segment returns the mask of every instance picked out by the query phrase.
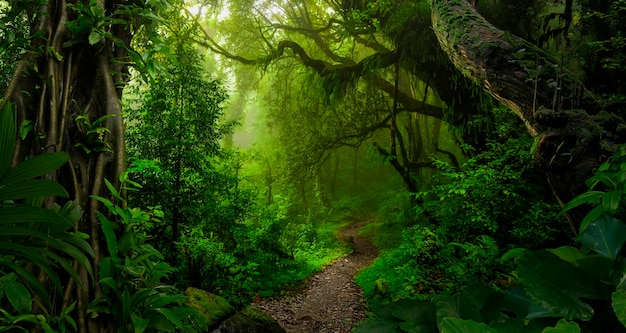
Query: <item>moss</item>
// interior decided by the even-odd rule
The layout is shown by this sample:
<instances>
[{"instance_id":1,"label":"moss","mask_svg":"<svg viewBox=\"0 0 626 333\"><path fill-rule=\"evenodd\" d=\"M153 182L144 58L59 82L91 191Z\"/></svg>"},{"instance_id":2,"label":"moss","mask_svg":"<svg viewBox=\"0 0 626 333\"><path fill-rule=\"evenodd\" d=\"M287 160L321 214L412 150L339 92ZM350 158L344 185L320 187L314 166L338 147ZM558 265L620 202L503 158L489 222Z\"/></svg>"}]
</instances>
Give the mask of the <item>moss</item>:
<instances>
[{"instance_id":1,"label":"moss","mask_svg":"<svg viewBox=\"0 0 626 333\"><path fill-rule=\"evenodd\" d=\"M253 306L249 306L249 307L226 320L220 327L222 331L235 333L246 332L282 333L286 331L272 317L262 312Z\"/></svg>"},{"instance_id":2,"label":"moss","mask_svg":"<svg viewBox=\"0 0 626 333\"><path fill-rule=\"evenodd\" d=\"M225 318L234 313L235 309L223 298L219 296L200 289L190 287L186 289L185 294L188 299L188 305L197 310L201 317L206 323L208 327L210 327L218 323Z\"/></svg>"}]
</instances>

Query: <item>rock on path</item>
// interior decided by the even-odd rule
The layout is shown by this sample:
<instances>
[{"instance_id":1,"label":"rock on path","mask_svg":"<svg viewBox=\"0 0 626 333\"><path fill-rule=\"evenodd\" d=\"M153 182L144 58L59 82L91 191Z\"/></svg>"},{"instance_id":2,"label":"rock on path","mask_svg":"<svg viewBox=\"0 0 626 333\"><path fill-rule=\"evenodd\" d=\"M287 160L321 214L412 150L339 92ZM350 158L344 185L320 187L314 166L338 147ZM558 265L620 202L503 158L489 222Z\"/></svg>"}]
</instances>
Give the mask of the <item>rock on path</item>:
<instances>
[{"instance_id":1,"label":"rock on path","mask_svg":"<svg viewBox=\"0 0 626 333\"><path fill-rule=\"evenodd\" d=\"M362 221L348 226L340 231L343 240L354 239L354 250L352 254L338 259L319 273L307 280L305 287L294 294L279 299L271 298L261 300L257 305L261 310L276 319L285 329L287 333L343 333L351 332L357 323L365 318L366 305L362 297L362 290L353 280L355 274L361 269L371 264L378 254L377 249L367 240L357 235L359 228L372 221Z\"/></svg>"}]
</instances>

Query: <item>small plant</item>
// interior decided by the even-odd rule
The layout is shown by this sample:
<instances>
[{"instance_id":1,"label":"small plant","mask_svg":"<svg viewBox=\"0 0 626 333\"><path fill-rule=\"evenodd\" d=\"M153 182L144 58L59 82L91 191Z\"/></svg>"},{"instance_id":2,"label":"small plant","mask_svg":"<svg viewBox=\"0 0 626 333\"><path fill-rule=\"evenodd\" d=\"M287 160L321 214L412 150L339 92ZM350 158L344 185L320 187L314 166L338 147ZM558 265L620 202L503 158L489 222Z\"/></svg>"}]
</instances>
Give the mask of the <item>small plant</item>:
<instances>
[{"instance_id":1,"label":"small plant","mask_svg":"<svg viewBox=\"0 0 626 333\"><path fill-rule=\"evenodd\" d=\"M98 214L105 239L108 256L101 259L99 264L98 279L103 295L94 299L87 310L93 317L104 316L108 317L107 322L115 324L117 332L152 332L163 331L172 332L176 330L187 332L196 332L204 325L194 309L185 305L187 298L175 288L162 282L176 270L165 262L161 253L146 243L147 231L163 216L158 209L148 212L137 209L126 208L101 197L93 197L105 205L113 220L101 213ZM123 204L125 201L111 183L105 180L105 184L117 201ZM123 184L139 185L126 179L126 174L121 174L120 179ZM132 190L134 187L122 187L126 190Z\"/></svg>"}]
</instances>

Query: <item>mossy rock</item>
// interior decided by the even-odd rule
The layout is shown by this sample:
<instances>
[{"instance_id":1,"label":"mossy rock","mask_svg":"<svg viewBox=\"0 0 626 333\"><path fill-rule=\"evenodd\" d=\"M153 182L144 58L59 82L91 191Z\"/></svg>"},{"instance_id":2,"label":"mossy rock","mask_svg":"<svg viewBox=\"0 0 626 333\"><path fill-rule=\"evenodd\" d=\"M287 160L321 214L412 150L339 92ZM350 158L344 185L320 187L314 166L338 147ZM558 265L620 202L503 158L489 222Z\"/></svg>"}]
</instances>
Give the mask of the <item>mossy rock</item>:
<instances>
[{"instance_id":1,"label":"mossy rock","mask_svg":"<svg viewBox=\"0 0 626 333\"><path fill-rule=\"evenodd\" d=\"M235 309L223 298L219 296L200 289L190 287L186 289L185 294L188 299L188 305L197 310L200 316L205 322L208 327L212 327L218 324L223 320L234 313Z\"/></svg>"},{"instance_id":2,"label":"mossy rock","mask_svg":"<svg viewBox=\"0 0 626 333\"><path fill-rule=\"evenodd\" d=\"M278 322L252 305L242 311L237 313L222 323L217 331L221 333L285 333L285 331L278 323Z\"/></svg>"}]
</instances>

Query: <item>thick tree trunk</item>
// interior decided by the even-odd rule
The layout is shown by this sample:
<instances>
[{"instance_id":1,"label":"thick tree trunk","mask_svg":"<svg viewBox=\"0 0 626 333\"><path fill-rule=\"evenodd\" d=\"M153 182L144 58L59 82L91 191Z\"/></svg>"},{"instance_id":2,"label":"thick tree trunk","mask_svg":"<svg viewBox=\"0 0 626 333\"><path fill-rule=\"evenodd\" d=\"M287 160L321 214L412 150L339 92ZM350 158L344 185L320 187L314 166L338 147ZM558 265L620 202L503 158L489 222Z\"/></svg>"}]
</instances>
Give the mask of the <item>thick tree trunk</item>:
<instances>
[{"instance_id":1,"label":"thick tree trunk","mask_svg":"<svg viewBox=\"0 0 626 333\"><path fill-rule=\"evenodd\" d=\"M431 0L433 28L441 46L459 71L479 84L495 98L508 107L521 118L530 134L537 140L536 161L545 171L557 199L563 204L586 190L584 182L605 157L610 155L616 143L623 142L623 134L617 133L617 124L609 125L617 119L598 115L600 107L591 93L584 88L582 84L547 53L522 39L500 30L485 20L467 0ZM567 214L572 229L575 233L586 211L575 211Z\"/></svg>"},{"instance_id":2,"label":"thick tree trunk","mask_svg":"<svg viewBox=\"0 0 626 333\"><path fill-rule=\"evenodd\" d=\"M101 251L101 229L97 219L97 212L101 207L91 195L106 196L104 182L105 178L118 185L118 177L125 168L124 135L120 104L121 90L120 83L125 82L128 61L126 48L132 35L128 25L109 26L106 31L117 38L118 44L106 39L92 45L88 44L86 35L82 41L68 29L67 23L77 18L77 12L69 8L68 3L78 4L78 1L60 1L46 0L41 5L31 8L29 15L32 19L30 36L40 36L31 38L30 50L19 63L13 78L3 97L3 101L10 101L16 105L18 117L18 129L27 120L32 120L36 127L23 139L18 138L13 164L18 163L29 157L45 152L67 152L70 156L70 163L50 177L56 178L80 204L86 212L75 228L89 235L96 256L92 270L97 274L98 261L104 255ZM84 268L80 275L87 290L76 288L70 281L65 296L78 301L78 323L80 332L100 332L99 323L87 319L86 308L90 301L99 293L95 279L89 278ZM107 144L97 140L99 135L89 130L92 122L104 116L111 116L100 127L106 127L109 131L102 137ZM111 10L124 1L105 0L96 2L103 9L104 15L112 15ZM67 300L58 304L57 312L72 302ZM77 120L80 115L89 118L88 125Z\"/></svg>"}]
</instances>

